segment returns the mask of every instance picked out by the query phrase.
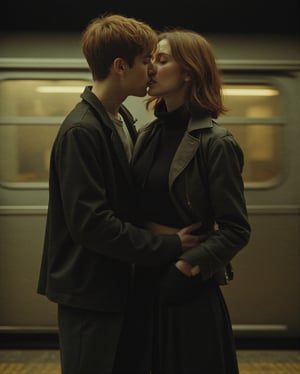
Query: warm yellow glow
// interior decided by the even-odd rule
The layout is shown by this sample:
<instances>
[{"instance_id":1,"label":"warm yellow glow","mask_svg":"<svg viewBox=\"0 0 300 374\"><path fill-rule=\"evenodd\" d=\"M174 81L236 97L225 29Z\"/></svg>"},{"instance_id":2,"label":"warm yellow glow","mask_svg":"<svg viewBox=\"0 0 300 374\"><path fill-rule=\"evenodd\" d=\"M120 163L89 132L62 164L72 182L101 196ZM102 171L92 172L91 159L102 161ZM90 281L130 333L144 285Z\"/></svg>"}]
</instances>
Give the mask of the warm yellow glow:
<instances>
[{"instance_id":1,"label":"warm yellow glow","mask_svg":"<svg viewBox=\"0 0 300 374\"><path fill-rule=\"evenodd\" d=\"M82 93L84 88L84 86L40 86L36 88L36 91L42 93Z\"/></svg>"},{"instance_id":2,"label":"warm yellow glow","mask_svg":"<svg viewBox=\"0 0 300 374\"><path fill-rule=\"evenodd\" d=\"M223 88L223 94L227 96L275 96L280 94L277 90L268 88ZM83 92L84 86L40 86L36 88L37 92L44 93L79 93Z\"/></svg>"},{"instance_id":3,"label":"warm yellow glow","mask_svg":"<svg viewBox=\"0 0 300 374\"><path fill-rule=\"evenodd\" d=\"M277 90L269 88L225 88L222 90L224 95L229 96L275 96L280 94Z\"/></svg>"}]
</instances>

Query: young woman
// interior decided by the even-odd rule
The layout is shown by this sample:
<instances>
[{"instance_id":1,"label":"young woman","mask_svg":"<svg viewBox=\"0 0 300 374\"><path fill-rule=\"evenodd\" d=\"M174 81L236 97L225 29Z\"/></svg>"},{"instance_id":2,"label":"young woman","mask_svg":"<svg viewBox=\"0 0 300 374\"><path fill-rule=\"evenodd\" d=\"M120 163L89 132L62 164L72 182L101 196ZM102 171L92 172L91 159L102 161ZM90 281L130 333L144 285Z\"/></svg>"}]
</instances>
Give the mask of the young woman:
<instances>
[{"instance_id":1,"label":"young woman","mask_svg":"<svg viewBox=\"0 0 300 374\"><path fill-rule=\"evenodd\" d=\"M163 267L159 273L149 272L149 287L157 297L157 309L154 333L154 349L153 374L238 374L238 366L230 317L220 287L230 276L228 272L230 261L249 241L250 229L247 214L242 176L243 162L243 152L231 133L217 124L215 119L226 110L222 102L221 81L212 48L204 37L190 30L169 30L159 36L158 48L152 60L151 79L147 107L154 103L155 120L141 129L134 151L132 165L140 203L149 229L156 234L170 234L193 222L201 222L201 233L207 237L193 249L183 254L173 264ZM152 285L157 281L157 289Z\"/></svg>"}]
</instances>

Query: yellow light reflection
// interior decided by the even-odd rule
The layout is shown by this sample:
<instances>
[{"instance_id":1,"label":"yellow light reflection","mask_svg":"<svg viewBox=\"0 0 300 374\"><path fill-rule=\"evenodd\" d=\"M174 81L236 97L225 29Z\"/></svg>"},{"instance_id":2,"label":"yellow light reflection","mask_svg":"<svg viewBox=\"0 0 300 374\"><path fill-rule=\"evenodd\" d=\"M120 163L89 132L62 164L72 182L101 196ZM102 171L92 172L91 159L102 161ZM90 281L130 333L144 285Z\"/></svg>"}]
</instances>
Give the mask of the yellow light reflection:
<instances>
[{"instance_id":1,"label":"yellow light reflection","mask_svg":"<svg viewBox=\"0 0 300 374\"><path fill-rule=\"evenodd\" d=\"M36 88L36 91L40 93L82 93L84 88L83 86L40 86Z\"/></svg>"},{"instance_id":2,"label":"yellow light reflection","mask_svg":"<svg viewBox=\"0 0 300 374\"><path fill-rule=\"evenodd\" d=\"M269 88L255 88L257 89L251 88L225 88L222 90L224 95L229 96L275 96L280 94L277 90Z\"/></svg>"}]
</instances>

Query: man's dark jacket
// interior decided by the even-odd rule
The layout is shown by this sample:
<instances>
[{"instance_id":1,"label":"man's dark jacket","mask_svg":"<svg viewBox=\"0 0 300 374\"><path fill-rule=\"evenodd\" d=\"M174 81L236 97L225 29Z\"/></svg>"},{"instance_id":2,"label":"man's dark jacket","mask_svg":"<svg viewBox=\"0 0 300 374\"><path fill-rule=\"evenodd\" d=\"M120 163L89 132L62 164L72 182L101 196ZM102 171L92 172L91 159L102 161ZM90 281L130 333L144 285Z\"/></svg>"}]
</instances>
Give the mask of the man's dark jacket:
<instances>
[{"instance_id":1,"label":"man's dark jacket","mask_svg":"<svg viewBox=\"0 0 300 374\"><path fill-rule=\"evenodd\" d=\"M130 280L132 276L133 263L150 266L164 264L176 259L181 253L181 245L178 235L155 237L141 227L129 165L122 143L109 116L100 102L92 92L90 87L86 87L79 102L66 118L59 131L53 146L50 163L49 196L48 212L42 261L38 286L38 293L45 295L52 301L75 307L107 311L121 311L125 308ZM133 118L123 105L121 112L134 142L136 135Z\"/></svg>"}]
</instances>

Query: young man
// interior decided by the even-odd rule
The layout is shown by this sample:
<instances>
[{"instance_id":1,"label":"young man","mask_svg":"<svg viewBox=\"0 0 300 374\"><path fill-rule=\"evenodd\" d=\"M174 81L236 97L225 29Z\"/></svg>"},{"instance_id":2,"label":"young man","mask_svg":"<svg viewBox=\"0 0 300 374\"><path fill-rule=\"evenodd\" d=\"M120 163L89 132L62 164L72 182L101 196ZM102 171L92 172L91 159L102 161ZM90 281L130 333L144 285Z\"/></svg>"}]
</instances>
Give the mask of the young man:
<instances>
[{"instance_id":1,"label":"young man","mask_svg":"<svg viewBox=\"0 0 300 374\"><path fill-rule=\"evenodd\" d=\"M50 163L49 202L43 254L38 287L38 292L58 304L58 320L62 374L72 374L149 373L145 350L147 342L139 341L134 331L133 319L137 318L137 324L146 322L146 313L136 317L132 315L135 311L132 305L134 298L132 285L135 279L134 265L158 266L177 259L184 250L194 246L199 238L190 234L194 226L185 228L175 235L154 236L142 228L134 191L129 164L132 147L136 137L133 118L122 103L129 95L145 96L149 78L148 71L152 52L157 41L155 32L147 25L137 20L119 15L107 15L91 21L83 34L82 48L93 77L93 86L85 88L80 101L69 114L61 126L53 146ZM133 303L138 306L138 299ZM146 312L141 306L140 310Z\"/></svg>"}]
</instances>

